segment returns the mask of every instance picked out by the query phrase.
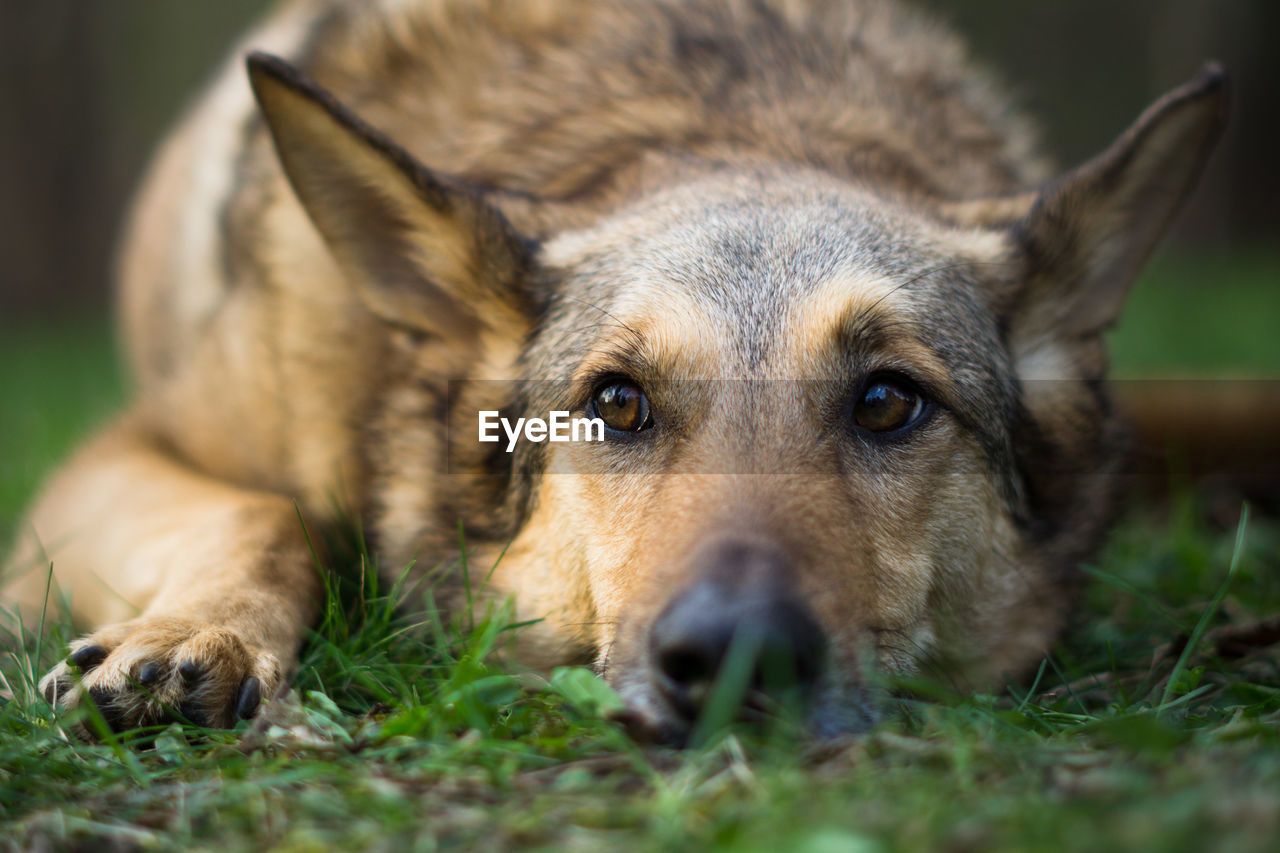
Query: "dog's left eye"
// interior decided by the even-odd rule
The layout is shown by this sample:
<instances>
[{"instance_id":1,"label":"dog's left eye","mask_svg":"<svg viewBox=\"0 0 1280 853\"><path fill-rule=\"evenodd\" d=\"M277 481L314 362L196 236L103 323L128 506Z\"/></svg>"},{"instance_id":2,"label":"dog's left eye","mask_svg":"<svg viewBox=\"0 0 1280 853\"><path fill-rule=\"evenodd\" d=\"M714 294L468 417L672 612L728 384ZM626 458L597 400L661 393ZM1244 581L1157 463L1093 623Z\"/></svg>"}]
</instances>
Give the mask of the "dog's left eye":
<instances>
[{"instance_id":1,"label":"dog's left eye","mask_svg":"<svg viewBox=\"0 0 1280 853\"><path fill-rule=\"evenodd\" d=\"M638 432L652 426L647 397L639 387L630 381L618 379L609 381L594 392L590 405L590 416L600 418L610 429L620 432Z\"/></svg>"},{"instance_id":2,"label":"dog's left eye","mask_svg":"<svg viewBox=\"0 0 1280 853\"><path fill-rule=\"evenodd\" d=\"M917 423L927 408L925 399L917 389L907 380L892 376L873 376L865 385L853 405L851 417L857 427L870 432L883 434L897 432Z\"/></svg>"}]
</instances>

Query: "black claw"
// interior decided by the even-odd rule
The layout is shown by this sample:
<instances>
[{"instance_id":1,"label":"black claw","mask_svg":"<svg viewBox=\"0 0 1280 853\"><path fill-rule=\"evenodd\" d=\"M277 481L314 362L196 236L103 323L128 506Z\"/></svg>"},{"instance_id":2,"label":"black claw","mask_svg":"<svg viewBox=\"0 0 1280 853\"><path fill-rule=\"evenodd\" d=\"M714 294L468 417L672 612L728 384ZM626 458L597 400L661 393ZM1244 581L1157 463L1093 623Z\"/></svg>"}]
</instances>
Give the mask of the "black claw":
<instances>
[{"instance_id":1,"label":"black claw","mask_svg":"<svg viewBox=\"0 0 1280 853\"><path fill-rule=\"evenodd\" d=\"M68 661L85 673L89 672L101 664L108 655L108 651L101 646L93 645L87 645L78 649L69 656Z\"/></svg>"},{"instance_id":2,"label":"black claw","mask_svg":"<svg viewBox=\"0 0 1280 853\"><path fill-rule=\"evenodd\" d=\"M181 663L179 667L179 673L185 682L192 682L200 678L203 673L203 671L199 664L192 660L186 660Z\"/></svg>"},{"instance_id":3,"label":"black claw","mask_svg":"<svg viewBox=\"0 0 1280 853\"><path fill-rule=\"evenodd\" d=\"M250 675L242 684L236 708L237 715L242 719L249 719L255 716L260 706L261 700L261 687L260 680Z\"/></svg>"},{"instance_id":4,"label":"black claw","mask_svg":"<svg viewBox=\"0 0 1280 853\"><path fill-rule=\"evenodd\" d=\"M161 672L161 667L156 661L147 661L139 670L137 676L137 681L144 686L148 686L154 683L159 679Z\"/></svg>"}]
</instances>

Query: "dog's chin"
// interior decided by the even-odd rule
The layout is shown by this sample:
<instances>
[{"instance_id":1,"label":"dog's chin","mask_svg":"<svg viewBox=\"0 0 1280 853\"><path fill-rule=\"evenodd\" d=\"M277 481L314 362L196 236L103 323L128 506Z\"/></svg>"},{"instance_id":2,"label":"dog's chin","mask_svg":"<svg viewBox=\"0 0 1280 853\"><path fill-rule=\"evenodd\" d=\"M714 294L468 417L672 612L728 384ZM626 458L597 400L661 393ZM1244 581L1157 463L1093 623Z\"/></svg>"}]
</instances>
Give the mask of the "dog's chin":
<instances>
[{"instance_id":1,"label":"dog's chin","mask_svg":"<svg viewBox=\"0 0 1280 853\"><path fill-rule=\"evenodd\" d=\"M778 702L749 700L739 715L739 721L766 731L773 724L786 720L789 713L793 724L785 727L815 741L836 740L864 734L882 718L884 703L864 687L825 679L823 684L808 697L798 712L783 710ZM680 748L687 747L698 726L698 716L669 702L655 679L643 676L623 680L614 685L625 704L624 710L615 715L615 719L624 725L631 737L638 742Z\"/></svg>"}]
</instances>

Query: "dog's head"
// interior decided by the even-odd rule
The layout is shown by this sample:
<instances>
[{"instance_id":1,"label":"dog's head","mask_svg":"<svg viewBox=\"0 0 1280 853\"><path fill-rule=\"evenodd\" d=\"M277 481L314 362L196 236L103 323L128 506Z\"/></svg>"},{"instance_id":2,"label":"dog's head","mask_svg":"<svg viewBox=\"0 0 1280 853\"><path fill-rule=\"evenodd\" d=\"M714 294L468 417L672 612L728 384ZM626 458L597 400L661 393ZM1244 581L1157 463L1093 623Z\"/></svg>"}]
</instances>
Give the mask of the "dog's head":
<instances>
[{"instance_id":1,"label":"dog's head","mask_svg":"<svg viewBox=\"0 0 1280 853\"><path fill-rule=\"evenodd\" d=\"M1121 442L1104 390L1104 332L1116 317L1129 285L1196 177L1224 121L1225 78L1215 69L1159 100L1101 157L1020 197L922 202L877 193L872 175L862 184L783 164L705 166L586 226L567 229L535 245L522 237L481 191L429 171L281 64L258 57L250 69L285 169L302 204L372 311L433 347L443 343L514 379L493 406L514 419L563 411L604 421L603 441L475 446L469 459L491 472L396 485L415 494L413 517L388 506L380 530L389 553L403 555L479 501L490 518L507 519L490 537L506 549L492 582L517 594L524 614L547 618L530 636L545 651L588 647L639 718L671 737L687 732L718 676L739 678L751 706L785 688L807 696L814 730L832 733L862 729L872 717L867 673L930 671L973 685L1022 668L1041 654L1062 620L1074 564L1093 547L1109 515ZM393 469L415 450L402 440L386 463ZM476 435L474 409L454 423Z\"/></svg>"}]
</instances>

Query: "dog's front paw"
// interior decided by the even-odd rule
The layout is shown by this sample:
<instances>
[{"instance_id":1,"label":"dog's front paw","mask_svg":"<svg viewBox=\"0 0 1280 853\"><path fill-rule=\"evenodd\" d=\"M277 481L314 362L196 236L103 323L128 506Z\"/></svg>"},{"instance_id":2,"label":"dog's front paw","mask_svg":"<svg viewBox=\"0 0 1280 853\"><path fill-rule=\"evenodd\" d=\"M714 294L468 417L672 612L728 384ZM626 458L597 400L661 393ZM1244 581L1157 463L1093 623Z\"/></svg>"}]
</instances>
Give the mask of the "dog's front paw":
<instances>
[{"instance_id":1,"label":"dog's front paw","mask_svg":"<svg viewBox=\"0 0 1280 853\"><path fill-rule=\"evenodd\" d=\"M253 717L263 697L272 695L283 677L277 657L253 647L235 632L209 623L173 618L142 618L103 629L71 644L70 654L41 680L40 689L48 701L62 709L74 708L87 693L114 732L180 718L207 727L230 728L238 718Z\"/></svg>"}]
</instances>

